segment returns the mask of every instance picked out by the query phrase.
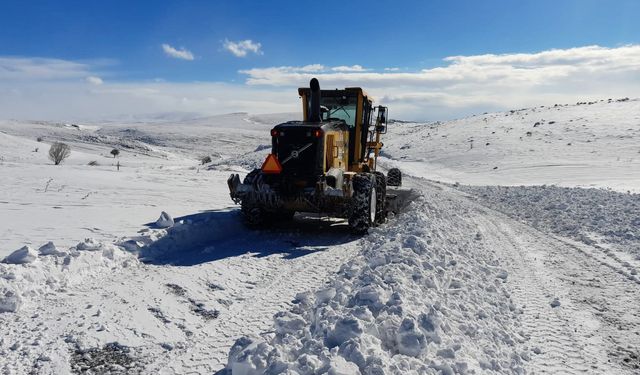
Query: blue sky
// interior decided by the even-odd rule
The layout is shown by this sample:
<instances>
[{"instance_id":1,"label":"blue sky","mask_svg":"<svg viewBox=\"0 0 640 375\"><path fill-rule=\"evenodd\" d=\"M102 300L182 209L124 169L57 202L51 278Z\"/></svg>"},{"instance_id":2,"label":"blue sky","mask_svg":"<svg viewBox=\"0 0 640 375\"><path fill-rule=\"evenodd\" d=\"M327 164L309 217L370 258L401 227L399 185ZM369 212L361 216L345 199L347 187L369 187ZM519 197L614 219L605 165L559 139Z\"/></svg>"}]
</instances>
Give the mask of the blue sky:
<instances>
[{"instance_id":1,"label":"blue sky","mask_svg":"<svg viewBox=\"0 0 640 375\"><path fill-rule=\"evenodd\" d=\"M40 78L46 90L62 90L52 86L52 81L69 85L82 81L120 88L159 82L178 85L188 94L187 84L195 84L228 85L241 96L272 89L275 97L284 92L283 87L305 84L309 75L338 72L344 75L326 75L328 84L354 83L371 84L380 98L393 98L386 91L414 86L406 82L394 84L394 74L415 74L425 70L446 68L453 63L447 57L513 54L531 54L593 46L611 50L616 59L629 59L621 56L618 48L640 44L640 1L581 1L399 1L395 2L303 1L258 2L250 1L57 1L4 1L0 8L0 58L6 58L0 67L0 85L13 88L36 87L37 79L11 77L7 72L14 71L17 64L35 64L39 69L54 62L71 64L64 69L78 70L77 75L69 74ZM463 115L475 110L500 108L495 104L479 102L453 114ZM290 79L281 79L283 71L276 71L279 79L255 79L284 66L293 68L286 72ZM414 94L448 92L436 84ZM194 108L196 112L218 113L223 108ZM406 114L414 119L422 116L414 109ZM273 109L288 109L287 104L277 102ZM294 69L312 65L322 65L322 69ZM182 111L191 107L170 106L169 110ZM546 92L543 97L553 98L556 92ZM608 87L606 94L618 91ZM263 105L254 110L270 109ZM356 69L333 69L352 66ZM528 98L534 101L533 92Z\"/></svg>"}]
</instances>

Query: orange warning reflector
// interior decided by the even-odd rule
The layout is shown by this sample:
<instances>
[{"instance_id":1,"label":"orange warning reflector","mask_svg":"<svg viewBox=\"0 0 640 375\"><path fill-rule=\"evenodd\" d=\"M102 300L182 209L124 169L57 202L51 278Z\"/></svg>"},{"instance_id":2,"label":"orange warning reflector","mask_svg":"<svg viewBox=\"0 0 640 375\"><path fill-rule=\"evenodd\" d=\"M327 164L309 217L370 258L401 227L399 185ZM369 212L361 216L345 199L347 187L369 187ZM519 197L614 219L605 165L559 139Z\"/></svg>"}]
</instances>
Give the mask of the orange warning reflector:
<instances>
[{"instance_id":1,"label":"orange warning reflector","mask_svg":"<svg viewBox=\"0 0 640 375\"><path fill-rule=\"evenodd\" d=\"M261 170L262 168L263 173L272 174L278 174L282 172L282 167L275 154L269 154L263 164Z\"/></svg>"}]
</instances>

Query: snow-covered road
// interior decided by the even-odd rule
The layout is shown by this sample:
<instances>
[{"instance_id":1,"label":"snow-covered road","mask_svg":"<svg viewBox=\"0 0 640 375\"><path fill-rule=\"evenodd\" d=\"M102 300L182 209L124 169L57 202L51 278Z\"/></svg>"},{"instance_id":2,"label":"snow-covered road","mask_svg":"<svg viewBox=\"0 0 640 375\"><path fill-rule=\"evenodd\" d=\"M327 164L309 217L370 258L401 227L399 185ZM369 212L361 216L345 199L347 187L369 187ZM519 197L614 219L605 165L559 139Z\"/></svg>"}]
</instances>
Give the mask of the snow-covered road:
<instances>
[{"instance_id":1,"label":"snow-covered road","mask_svg":"<svg viewBox=\"0 0 640 375\"><path fill-rule=\"evenodd\" d=\"M617 262L596 247L553 236L516 221L494 210L470 202L475 208L470 216L477 225L486 245L486 251L492 251L497 254L503 267L508 270L507 287L513 299L522 309L521 321L523 334L530 339L526 343L536 351L526 367L536 373L634 373L640 364L638 349L640 345L640 310L631 308L640 299L640 280L629 273L628 264Z\"/></svg>"}]
</instances>

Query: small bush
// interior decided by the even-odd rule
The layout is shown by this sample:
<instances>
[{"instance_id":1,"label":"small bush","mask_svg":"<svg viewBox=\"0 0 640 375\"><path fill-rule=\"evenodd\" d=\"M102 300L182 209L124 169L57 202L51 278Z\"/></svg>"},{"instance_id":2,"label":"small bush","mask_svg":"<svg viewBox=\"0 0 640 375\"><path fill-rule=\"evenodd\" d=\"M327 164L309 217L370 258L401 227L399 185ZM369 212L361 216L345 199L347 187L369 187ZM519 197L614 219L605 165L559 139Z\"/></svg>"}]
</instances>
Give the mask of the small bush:
<instances>
[{"instance_id":1,"label":"small bush","mask_svg":"<svg viewBox=\"0 0 640 375\"><path fill-rule=\"evenodd\" d=\"M49 159L53 161L55 165L59 165L63 160L70 156L71 150L70 146L64 143L56 142L51 145L49 152Z\"/></svg>"},{"instance_id":2,"label":"small bush","mask_svg":"<svg viewBox=\"0 0 640 375\"><path fill-rule=\"evenodd\" d=\"M119 153L119 150L118 150L114 148L114 149L111 150L110 154L113 155L114 158L119 155L120 151Z\"/></svg>"},{"instance_id":3,"label":"small bush","mask_svg":"<svg viewBox=\"0 0 640 375\"><path fill-rule=\"evenodd\" d=\"M99 164L98 162L94 160L95 161L91 161L86 165L93 166L98 166Z\"/></svg>"},{"instance_id":4,"label":"small bush","mask_svg":"<svg viewBox=\"0 0 640 375\"><path fill-rule=\"evenodd\" d=\"M202 156L200 160L202 165L204 165L208 163L211 163L212 161L211 157L209 156Z\"/></svg>"},{"instance_id":5,"label":"small bush","mask_svg":"<svg viewBox=\"0 0 640 375\"><path fill-rule=\"evenodd\" d=\"M42 142L43 140L43 138L41 137L37 137L37 142Z\"/></svg>"}]
</instances>

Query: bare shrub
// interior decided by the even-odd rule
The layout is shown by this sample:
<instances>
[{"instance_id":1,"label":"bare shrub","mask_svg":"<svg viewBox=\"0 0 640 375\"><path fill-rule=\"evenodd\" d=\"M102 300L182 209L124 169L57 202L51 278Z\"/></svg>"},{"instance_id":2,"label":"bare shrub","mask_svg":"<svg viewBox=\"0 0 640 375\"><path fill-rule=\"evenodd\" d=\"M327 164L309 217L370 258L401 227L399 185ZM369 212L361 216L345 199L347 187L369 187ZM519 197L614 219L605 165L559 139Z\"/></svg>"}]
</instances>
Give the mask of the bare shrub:
<instances>
[{"instance_id":1,"label":"bare shrub","mask_svg":"<svg viewBox=\"0 0 640 375\"><path fill-rule=\"evenodd\" d=\"M91 161L86 165L91 166L98 166L99 164L98 162L94 160L95 161Z\"/></svg>"},{"instance_id":2,"label":"bare shrub","mask_svg":"<svg viewBox=\"0 0 640 375\"><path fill-rule=\"evenodd\" d=\"M210 163L212 162L212 158L209 156L202 156L200 160L202 165L204 165L208 163Z\"/></svg>"},{"instance_id":3,"label":"bare shrub","mask_svg":"<svg viewBox=\"0 0 640 375\"><path fill-rule=\"evenodd\" d=\"M51 145L49 152L49 159L54 162L55 165L59 165L63 160L70 156L71 150L70 146L64 143L56 142Z\"/></svg>"}]
</instances>

